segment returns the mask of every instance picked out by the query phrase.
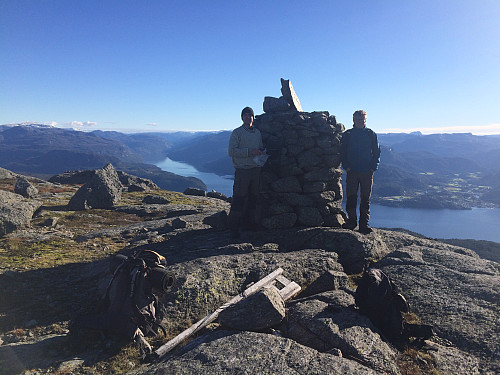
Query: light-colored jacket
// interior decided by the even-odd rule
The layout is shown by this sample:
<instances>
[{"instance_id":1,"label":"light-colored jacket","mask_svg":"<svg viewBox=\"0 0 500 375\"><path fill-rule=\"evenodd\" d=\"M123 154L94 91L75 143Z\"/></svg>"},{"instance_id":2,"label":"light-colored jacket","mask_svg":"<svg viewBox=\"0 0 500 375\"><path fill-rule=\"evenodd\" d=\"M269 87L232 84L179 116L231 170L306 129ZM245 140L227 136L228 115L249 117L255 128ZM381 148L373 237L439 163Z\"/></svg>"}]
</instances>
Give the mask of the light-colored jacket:
<instances>
[{"instance_id":1,"label":"light-colored jacket","mask_svg":"<svg viewBox=\"0 0 500 375\"><path fill-rule=\"evenodd\" d=\"M255 128L251 130L243 125L233 130L229 142L228 153L232 160L234 167L238 169L246 169L258 167L258 165L253 161L254 156L251 155L251 150L256 149L262 150L264 148L260 131Z\"/></svg>"}]
</instances>

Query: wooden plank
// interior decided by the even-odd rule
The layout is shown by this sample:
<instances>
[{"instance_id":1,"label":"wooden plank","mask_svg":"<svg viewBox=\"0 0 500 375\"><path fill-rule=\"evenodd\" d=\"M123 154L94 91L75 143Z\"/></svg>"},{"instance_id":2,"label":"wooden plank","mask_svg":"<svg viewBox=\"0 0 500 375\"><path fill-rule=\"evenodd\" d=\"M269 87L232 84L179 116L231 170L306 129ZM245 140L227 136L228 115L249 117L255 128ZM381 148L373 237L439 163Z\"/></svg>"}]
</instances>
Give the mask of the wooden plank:
<instances>
[{"instance_id":1,"label":"wooden plank","mask_svg":"<svg viewBox=\"0 0 500 375\"><path fill-rule=\"evenodd\" d=\"M277 287L276 286L276 282L273 282L273 286L279 293L285 301L286 301L296 295L301 289L301 287L296 283L290 280L284 276L282 275L278 275L280 276L277 276L275 281L276 281L282 284L283 286L281 289Z\"/></svg>"},{"instance_id":2,"label":"wooden plank","mask_svg":"<svg viewBox=\"0 0 500 375\"><path fill-rule=\"evenodd\" d=\"M301 289L300 285L292 281L286 285L283 289L279 290L279 292L282 297L284 301L286 301L296 295Z\"/></svg>"},{"instance_id":3,"label":"wooden plank","mask_svg":"<svg viewBox=\"0 0 500 375\"><path fill-rule=\"evenodd\" d=\"M266 285L270 283L280 275L283 273L283 269L280 267L256 283L252 285L243 292L243 297L247 297L255 293Z\"/></svg>"},{"instance_id":4,"label":"wooden plank","mask_svg":"<svg viewBox=\"0 0 500 375\"><path fill-rule=\"evenodd\" d=\"M276 277L276 280L280 282L283 286L287 286L291 281L292 283L292 281L288 279L284 276L281 274Z\"/></svg>"},{"instance_id":5,"label":"wooden plank","mask_svg":"<svg viewBox=\"0 0 500 375\"><path fill-rule=\"evenodd\" d=\"M232 305L255 293L274 280L283 273L283 268L279 268L249 287L241 294L234 297L216 310L216 311L208 315L187 329L182 332L177 336L166 343L156 350L155 353L158 357L165 355L183 341L202 328L214 321L223 310Z\"/></svg>"},{"instance_id":6,"label":"wooden plank","mask_svg":"<svg viewBox=\"0 0 500 375\"><path fill-rule=\"evenodd\" d=\"M268 286L266 286L266 288L268 287L275 290L277 292L281 295L280 291L281 290L277 288L274 283L272 285Z\"/></svg>"}]
</instances>

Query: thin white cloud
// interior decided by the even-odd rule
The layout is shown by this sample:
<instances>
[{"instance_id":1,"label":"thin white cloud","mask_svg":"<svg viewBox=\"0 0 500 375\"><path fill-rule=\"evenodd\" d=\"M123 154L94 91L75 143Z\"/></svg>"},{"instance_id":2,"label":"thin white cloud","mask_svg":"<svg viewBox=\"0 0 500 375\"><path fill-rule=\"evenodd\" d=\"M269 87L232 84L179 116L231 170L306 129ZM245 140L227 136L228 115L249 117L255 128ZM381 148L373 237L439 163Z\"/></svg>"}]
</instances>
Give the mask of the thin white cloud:
<instances>
[{"instance_id":1,"label":"thin white cloud","mask_svg":"<svg viewBox=\"0 0 500 375\"><path fill-rule=\"evenodd\" d=\"M97 126L97 122L93 122L87 121L83 122L79 121L70 121L72 122L67 122L63 124L66 126L79 128L84 127L90 127Z\"/></svg>"},{"instance_id":2,"label":"thin white cloud","mask_svg":"<svg viewBox=\"0 0 500 375\"><path fill-rule=\"evenodd\" d=\"M152 123L145 124L148 126L150 126L155 127L159 125L159 124L154 122Z\"/></svg>"},{"instance_id":3,"label":"thin white cloud","mask_svg":"<svg viewBox=\"0 0 500 375\"><path fill-rule=\"evenodd\" d=\"M456 133L471 133L477 135L489 135L500 134L500 124L492 124L488 125L468 126L458 126L436 127L408 128L397 128L383 129L378 132L382 133L401 133L420 132L424 134Z\"/></svg>"}]
</instances>

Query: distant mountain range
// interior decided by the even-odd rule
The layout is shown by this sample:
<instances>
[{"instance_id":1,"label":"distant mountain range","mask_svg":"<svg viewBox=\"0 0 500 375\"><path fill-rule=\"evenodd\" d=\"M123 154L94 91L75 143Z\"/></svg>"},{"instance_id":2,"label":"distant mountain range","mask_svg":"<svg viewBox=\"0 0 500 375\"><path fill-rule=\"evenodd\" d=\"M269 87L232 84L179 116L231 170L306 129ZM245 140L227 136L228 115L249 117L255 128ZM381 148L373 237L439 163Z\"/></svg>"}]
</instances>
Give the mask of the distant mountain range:
<instances>
[{"instance_id":1,"label":"distant mountain range","mask_svg":"<svg viewBox=\"0 0 500 375\"><path fill-rule=\"evenodd\" d=\"M197 178L179 176L172 173L163 171L154 165L144 163L153 159L156 154L158 160L164 159L166 150L171 146L168 140L162 137L154 137L148 134L128 135L115 132L84 132L30 124L25 124L17 126L7 125L0 126L0 166L13 172L45 178L70 170L81 170L102 168L106 163L111 163L118 169L142 177L151 179L164 190L183 191L189 187L206 189L205 184ZM171 136L174 140L185 137L183 135Z\"/></svg>"},{"instance_id":2,"label":"distant mountain range","mask_svg":"<svg viewBox=\"0 0 500 375\"><path fill-rule=\"evenodd\" d=\"M12 171L44 177L70 170L92 169L100 168L110 161L117 168L142 177L150 178L164 189L182 191L188 186L206 188L200 180L178 176L161 170L152 164L168 158L190 164L200 171L214 173L222 176L234 174L234 169L226 151L231 131L207 132L141 133L127 134L116 132L95 131L89 133L32 124L19 126L0 126L0 166ZM470 134L441 134L425 135L417 132L408 134L400 133L378 135L382 150L380 167L375 176L373 195L374 202L395 206L435 208L469 208L475 206L500 206L500 136L477 136Z\"/></svg>"}]
</instances>

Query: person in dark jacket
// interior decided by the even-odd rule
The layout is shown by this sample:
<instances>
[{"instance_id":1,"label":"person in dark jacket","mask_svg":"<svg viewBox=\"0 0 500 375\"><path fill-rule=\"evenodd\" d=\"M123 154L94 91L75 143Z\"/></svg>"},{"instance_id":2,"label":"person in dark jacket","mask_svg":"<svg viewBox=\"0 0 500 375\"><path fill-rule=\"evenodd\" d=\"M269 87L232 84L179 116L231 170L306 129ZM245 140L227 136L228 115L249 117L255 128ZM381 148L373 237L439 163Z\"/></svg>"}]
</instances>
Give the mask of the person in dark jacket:
<instances>
[{"instance_id":1,"label":"person in dark jacket","mask_svg":"<svg viewBox=\"0 0 500 375\"><path fill-rule=\"evenodd\" d=\"M347 222L343 224L343 228L352 230L356 228L357 224L357 202L358 188L360 192L359 225L359 231L367 235L373 231L368 224L370 216L370 200L373 182L373 174L377 170L380 160L380 149L376 133L372 130L366 127L367 113L361 109L353 113L353 128L344 132L341 143L341 156L342 166L347 173L346 184L346 197L347 195L346 208L348 218Z\"/></svg>"}]
</instances>

